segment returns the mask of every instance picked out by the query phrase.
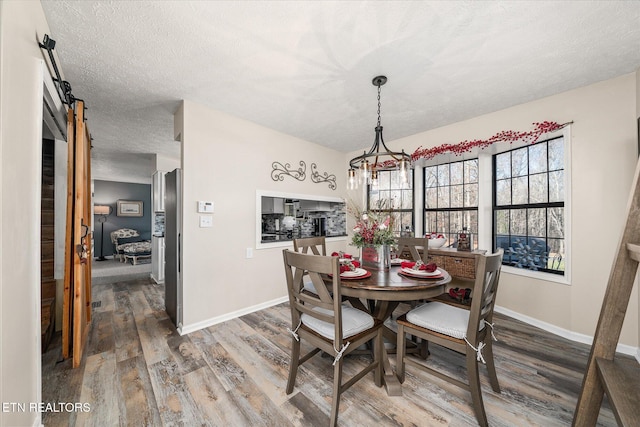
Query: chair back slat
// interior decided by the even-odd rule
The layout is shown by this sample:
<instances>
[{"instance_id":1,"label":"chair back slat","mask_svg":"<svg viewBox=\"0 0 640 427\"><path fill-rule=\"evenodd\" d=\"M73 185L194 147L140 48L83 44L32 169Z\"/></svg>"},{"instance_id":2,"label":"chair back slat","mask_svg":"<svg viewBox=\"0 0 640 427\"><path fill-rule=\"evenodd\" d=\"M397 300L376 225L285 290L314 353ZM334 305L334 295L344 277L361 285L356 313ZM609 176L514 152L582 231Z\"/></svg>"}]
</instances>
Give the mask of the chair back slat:
<instances>
[{"instance_id":1,"label":"chair back slat","mask_svg":"<svg viewBox=\"0 0 640 427\"><path fill-rule=\"evenodd\" d=\"M326 238L323 236L319 237L297 238L293 240L294 251L307 254L310 253L315 255L319 255L326 256ZM312 280L313 288L314 289L320 282ZM308 292L313 293L317 291L311 289L309 288Z\"/></svg>"},{"instance_id":2,"label":"chair back slat","mask_svg":"<svg viewBox=\"0 0 640 427\"><path fill-rule=\"evenodd\" d=\"M335 316L332 314L327 314L314 310L308 307L321 307L332 311L333 307L331 306L316 305L314 306L308 304L304 304L296 303L296 308L300 313L300 314L304 313L320 320L333 324L335 323Z\"/></svg>"},{"instance_id":3,"label":"chair back slat","mask_svg":"<svg viewBox=\"0 0 640 427\"><path fill-rule=\"evenodd\" d=\"M292 318L295 327L303 313L334 325L336 342L342 342L342 316L340 307L341 297L339 267L339 259L335 257L301 253L285 249L283 254ZM316 290L317 296L303 291L303 277L308 274ZM332 283L329 290L323 279L322 275L332 275ZM330 310L331 314L315 311L314 308L319 308Z\"/></svg>"},{"instance_id":4,"label":"chair back slat","mask_svg":"<svg viewBox=\"0 0 640 427\"><path fill-rule=\"evenodd\" d=\"M481 300L481 312L480 316L482 320L489 314L492 308L495 304L495 300L498 280L499 270L495 271L486 271L485 274L484 284L484 288Z\"/></svg>"},{"instance_id":5,"label":"chair back slat","mask_svg":"<svg viewBox=\"0 0 640 427\"><path fill-rule=\"evenodd\" d=\"M427 264L428 256L428 239L423 237L422 238L416 237L399 237L397 240L398 249L397 253L400 254L405 250L409 251L412 257L414 262L415 262L420 260ZM422 255L419 253L418 248L422 248Z\"/></svg>"},{"instance_id":6,"label":"chair back slat","mask_svg":"<svg viewBox=\"0 0 640 427\"><path fill-rule=\"evenodd\" d=\"M305 253L305 254L310 252L315 255L319 255L326 256L326 239L323 235L319 237L299 238L293 240L294 251L297 252Z\"/></svg>"},{"instance_id":7,"label":"chair back slat","mask_svg":"<svg viewBox=\"0 0 640 427\"><path fill-rule=\"evenodd\" d=\"M479 256L476 272L476 279L472 295L472 299L469 322L467 332L467 338L472 344L476 345L478 341L480 325L481 321L492 323L494 309L502 264L503 250L499 249L497 252L490 255L483 255Z\"/></svg>"}]
</instances>

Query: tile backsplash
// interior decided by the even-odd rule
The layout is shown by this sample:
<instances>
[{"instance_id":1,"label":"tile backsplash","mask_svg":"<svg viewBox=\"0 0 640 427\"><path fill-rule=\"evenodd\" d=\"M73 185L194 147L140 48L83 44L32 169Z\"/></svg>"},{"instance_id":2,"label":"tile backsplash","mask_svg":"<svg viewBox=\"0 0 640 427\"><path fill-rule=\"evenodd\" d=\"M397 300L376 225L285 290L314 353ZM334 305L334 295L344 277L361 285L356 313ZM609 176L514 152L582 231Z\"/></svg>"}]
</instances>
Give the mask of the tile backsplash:
<instances>
[{"instance_id":1,"label":"tile backsplash","mask_svg":"<svg viewBox=\"0 0 640 427\"><path fill-rule=\"evenodd\" d=\"M314 235L314 225L313 220L316 218L325 218L326 237L347 235L346 228L346 213L344 204L334 204L330 211L314 212L312 211L306 212L300 217L296 218L296 227L294 227L294 237L308 237ZM262 233L271 233L284 232L284 228L282 225L284 214L262 214Z\"/></svg>"}]
</instances>

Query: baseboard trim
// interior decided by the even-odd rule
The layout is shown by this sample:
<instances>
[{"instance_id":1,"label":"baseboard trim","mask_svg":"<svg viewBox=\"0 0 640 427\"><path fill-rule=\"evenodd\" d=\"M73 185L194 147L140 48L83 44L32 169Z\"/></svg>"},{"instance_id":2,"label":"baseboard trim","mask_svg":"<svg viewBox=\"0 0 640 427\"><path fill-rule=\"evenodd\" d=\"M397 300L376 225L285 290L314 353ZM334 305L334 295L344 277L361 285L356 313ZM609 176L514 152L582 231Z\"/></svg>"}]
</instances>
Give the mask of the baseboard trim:
<instances>
[{"instance_id":1,"label":"baseboard trim","mask_svg":"<svg viewBox=\"0 0 640 427\"><path fill-rule=\"evenodd\" d=\"M213 325L237 318L238 317L265 309L288 301L288 296L279 298L256 305L215 317L189 325L184 325L178 329L179 334L183 335L203 329Z\"/></svg>"},{"instance_id":2,"label":"baseboard trim","mask_svg":"<svg viewBox=\"0 0 640 427\"><path fill-rule=\"evenodd\" d=\"M153 273L150 273L149 276L156 284L164 284L164 278L163 280L159 280L155 277Z\"/></svg>"},{"instance_id":3,"label":"baseboard trim","mask_svg":"<svg viewBox=\"0 0 640 427\"><path fill-rule=\"evenodd\" d=\"M508 316L544 330L564 338L577 342L589 345L592 345L593 341L593 337L564 329L559 327L519 313L503 307L496 305L494 309L497 312ZM616 348L617 352L635 357L640 364L640 348L622 344L618 344Z\"/></svg>"}]
</instances>

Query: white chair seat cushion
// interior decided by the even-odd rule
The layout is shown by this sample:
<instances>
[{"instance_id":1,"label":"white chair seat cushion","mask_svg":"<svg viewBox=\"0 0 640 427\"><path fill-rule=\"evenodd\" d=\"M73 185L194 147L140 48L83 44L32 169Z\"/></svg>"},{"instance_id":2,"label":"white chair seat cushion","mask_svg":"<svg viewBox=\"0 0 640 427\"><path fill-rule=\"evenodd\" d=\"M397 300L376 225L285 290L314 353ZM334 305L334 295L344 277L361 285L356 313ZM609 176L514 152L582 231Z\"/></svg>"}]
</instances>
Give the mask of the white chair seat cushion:
<instances>
[{"instance_id":1,"label":"white chair seat cushion","mask_svg":"<svg viewBox=\"0 0 640 427\"><path fill-rule=\"evenodd\" d=\"M349 306L343 305L342 312L343 338L347 338L366 330L374 326L374 320L372 316L362 311ZM302 314L301 319L302 323L322 336L331 340L334 340L334 325L330 323L319 320L307 314ZM334 311L317 307L312 310L331 315Z\"/></svg>"},{"instance_id":2,"label":"white chair seat cushion","mask_svg":"<svg viewBox=\"0 0 640 427\"><path fill-rule=\"evenodd\" d=\"M408 312L406 316L408 321L418 326L449 336L460 339L465 339L468 326L470 311L464 309L446 304L437 302L430 302ZM480 320L479 330L484 329L484 320Z\"/></svg>"}]
</instances>

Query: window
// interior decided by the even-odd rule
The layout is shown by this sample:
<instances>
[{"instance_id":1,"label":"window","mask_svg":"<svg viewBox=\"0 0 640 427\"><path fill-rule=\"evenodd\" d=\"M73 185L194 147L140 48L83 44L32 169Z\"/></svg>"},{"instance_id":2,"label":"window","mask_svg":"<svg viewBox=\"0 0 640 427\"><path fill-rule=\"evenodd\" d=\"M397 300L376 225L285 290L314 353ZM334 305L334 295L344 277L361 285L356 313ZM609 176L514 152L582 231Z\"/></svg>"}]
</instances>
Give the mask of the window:
<instances>
[{"instance_id":1,"label":"window","mask_svg":"<svg viewBox=\"0 0 640 427\"><path fill-rule=\"evenodd\" d=\"M394 170L390 171L378 171L378 177L379 183L377 189L373 189L370 185L368 188L368 210L388 211L393 219L393 230L396 235L400 236L402 232L412 235L414 229L413 214L413 171L411 170L408 178L409 184L403 185L399 171Z\"/></svg>"},{"instance_id":2,"label":"window","mask_svg":"<svg viewBox=\"0 0 640 427\"><path fill-rule=\"evenodd\" d=\"M478 236L478 158L424 167L424 188L425 192L424 229L425 233L442 233L449 239L446 245L452 245L455 241L456 233L460 231L465 227L473 236L474 248L477 248Z\"/></svg>"},{"instance_id":3,"label":"window","mask_svg":"<svg viewBox=\"0 0 640 427\"><path fill-rule=\"evenodd\" d=\"M505 250L503 264L529 270L543 271L563 275L565 270L565 216L564 137L559 137L498 154L493 157L494 192L493 197L493 238L494 246Z\"/></svg>"}]
</instances>

